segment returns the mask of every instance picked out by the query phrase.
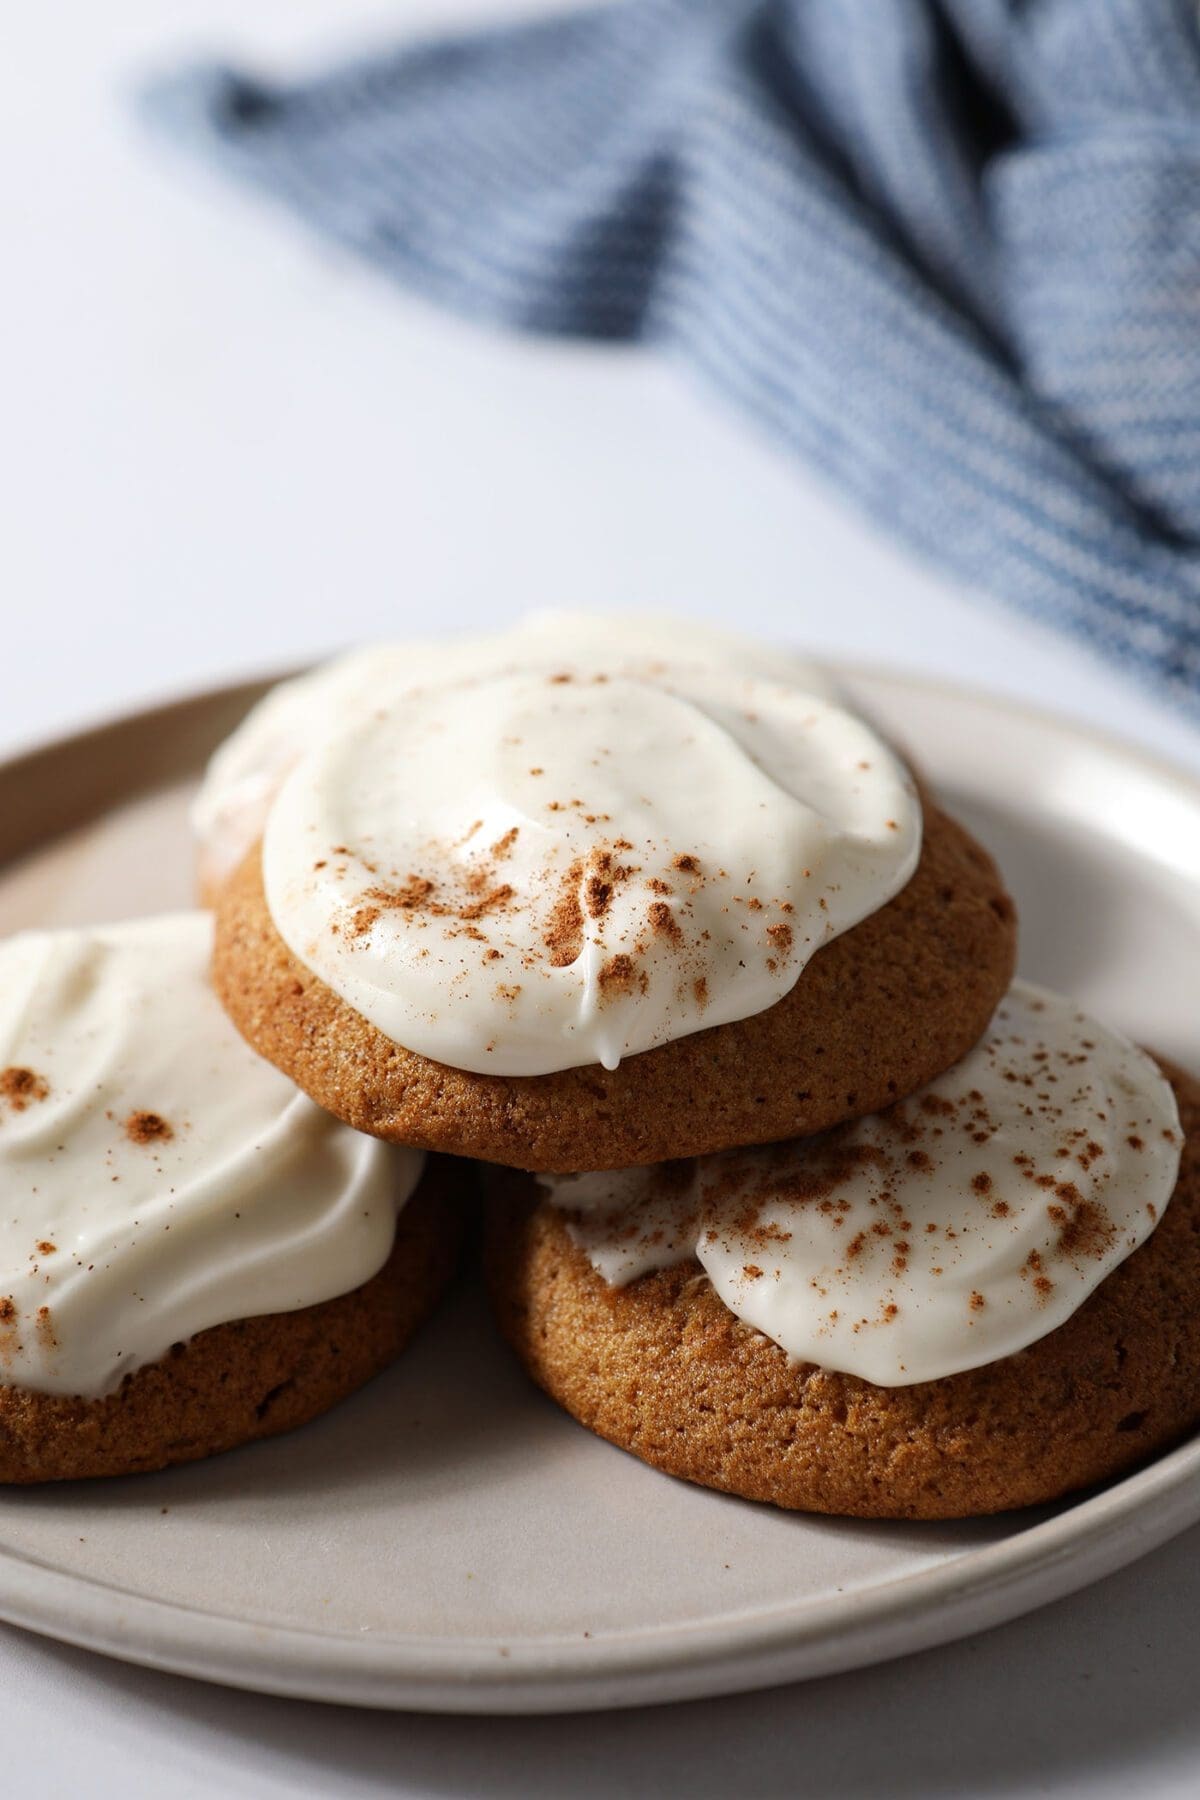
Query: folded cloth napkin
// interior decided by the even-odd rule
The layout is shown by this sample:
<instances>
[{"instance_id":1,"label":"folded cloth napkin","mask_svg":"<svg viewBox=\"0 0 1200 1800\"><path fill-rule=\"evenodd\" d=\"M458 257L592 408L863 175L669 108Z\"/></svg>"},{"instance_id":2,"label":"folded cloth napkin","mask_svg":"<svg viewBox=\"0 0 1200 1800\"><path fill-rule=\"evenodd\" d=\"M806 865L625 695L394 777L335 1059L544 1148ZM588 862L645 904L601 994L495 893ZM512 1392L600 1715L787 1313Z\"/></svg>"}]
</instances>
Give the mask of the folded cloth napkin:
<instances>
[{"instance_id":1,"label":"folded cloth napkin","mask_svg":"<svg viewBox=\"0 0 1200 1800\"><path fill-rule=\"evenodd\" d=\"M280 199L317 228L445 306L514 328L667 344L882 521L952 573L1062 627L1200 711L1200 20L1194 0L627 0L607 7L386 53L290 87L220 67L197 68L155 84L147 99L158 121Z\"/></svg>"}]
</instances>

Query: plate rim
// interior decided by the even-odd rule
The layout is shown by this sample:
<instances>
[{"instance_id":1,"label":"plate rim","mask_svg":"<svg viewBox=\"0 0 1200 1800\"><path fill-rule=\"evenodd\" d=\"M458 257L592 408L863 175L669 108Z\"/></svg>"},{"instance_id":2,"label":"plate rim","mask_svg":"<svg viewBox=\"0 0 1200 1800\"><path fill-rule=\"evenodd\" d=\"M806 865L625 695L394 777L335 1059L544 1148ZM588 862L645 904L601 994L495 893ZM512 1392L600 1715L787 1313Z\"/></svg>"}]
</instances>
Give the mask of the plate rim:
<instances>
[{"instance_id":1,"label":"plate rim","mask_svg":"<svg viewBox=\"0 0 1200 1800\"><path fill-rule=\"evenodd\" d=\"M679 1623L581 1639L552 1636L500 1640L351 1634L237 1617L148 1596L43 1561L0 1542L0 1619L135 1664L265 1693L390 1709L475 1713L536 1713L601 1709L739 1692L858 1667L954 1640L1033 1610L1114 1572L1200 1519L1200 1440L1197 1435L1136 1472L993 1544L869 1587L708 1623ZM979 686L875 664L829 658L824 665L853 689L902 691L905 697L972 704L1135 766L1200 807L1200 775L1120 735ZM199 719L243 697L248 703L280 676L231 681L113 715L0 756L0 783L8 783L35 762L82 754L100 738ZM27 841L18 857L54 840L65 828L61 823ZM121 796L128 800L166 785L151 773ZM74 822L101 817L103 806Z\"/></svg>"},{"instance_id":2,"label":"plate rim","mask_svg":"<svg viewBox=\"0 0 1200 1800\"><path fill-rule=\"evenodd\" d=\"M945 1644L1032 1612L1128 1565L1200 1519L1200 1436L1170 1451L1133 1475L1002 1541L889 1582L808 1602L790 1614L785 1606L724 1623L717 1641L711 1626L696 1624L581 1639L550 1637L511 1641L367 1637L241 1619L131 1592L88 1575L68 1572L0 1545L0 1614L7 1622L138 1665L268 1694L380 1709L482 1714L594 1711L730 1694L846 1671ZM1141 1531L1124 1532L1140 1514Z\"/></svg>"}]
</instances>

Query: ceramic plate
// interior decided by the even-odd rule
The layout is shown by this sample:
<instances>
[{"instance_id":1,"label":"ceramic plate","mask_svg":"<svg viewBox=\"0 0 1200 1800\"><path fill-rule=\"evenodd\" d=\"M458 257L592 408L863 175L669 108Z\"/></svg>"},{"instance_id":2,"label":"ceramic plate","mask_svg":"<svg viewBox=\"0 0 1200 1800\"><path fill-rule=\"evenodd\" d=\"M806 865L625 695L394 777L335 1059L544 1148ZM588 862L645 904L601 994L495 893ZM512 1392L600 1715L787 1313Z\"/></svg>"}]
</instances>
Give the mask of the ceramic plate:
<instances>
[{"instance_id":1,"label":"ceramic plate","mask_svg":"<svg viewBox=\"0 0 1200 1800\"><path fill-rule=\"evenodd\" d=\"M155 1477L0 1494L0 1617L135 1662L259 1690L384 1707L506 1713L599 1708L732 1692L835 1671L927 1647L1008 1619L1113 1571L1200 1517L1200 1442L1185 1445L1133 1476L1069 1505L1004 1518L945 1525L893 1525L791 1516L675 1483L588 1435L527 1385L494 1334L478 1292L467 1279L398 1367L331 1415L295 1435ZM851 673L846 679L998 855L1023 912L1022 968L1191 1067L1200 1068L1194 973L1200 963L1200 785L1115 743L991 699L897 678ZM253 697L244 687L124 720L0 767L0 930L146 912L189 903L191 865L184 806L199 761Z\"/></svg>"}]
</instances>

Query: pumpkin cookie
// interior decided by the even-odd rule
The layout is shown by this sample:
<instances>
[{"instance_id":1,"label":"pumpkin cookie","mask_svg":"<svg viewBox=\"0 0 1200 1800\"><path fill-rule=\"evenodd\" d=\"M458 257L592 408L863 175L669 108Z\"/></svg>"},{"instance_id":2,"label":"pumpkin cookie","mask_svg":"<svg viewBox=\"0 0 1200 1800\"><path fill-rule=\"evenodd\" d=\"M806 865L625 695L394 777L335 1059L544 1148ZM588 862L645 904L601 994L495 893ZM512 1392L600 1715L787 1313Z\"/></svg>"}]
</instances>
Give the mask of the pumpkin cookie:
<instances>
[{"instance_id":1,"label":"pumpkin cookie","mask_svg":"<svg viewBox=\"0 0 1200 1800\"><path fill-rule=\"evenodd\" d=\"M393 1248L384 1267L361 1287L318 1305L219 1324L173 1346L166 1355L129 1373L115 1392L99 1397L75 1396L0 1385L0 1483L17 1484L147 1472L199 1459L293 1429L326 1412L391 1364L435 1305L453 1273L462 1233L461 1193L464 1176L440 1158L433 1162L398 1218Z\"/></svg>"},{"instance_id":2,"label":"pumpkin cookie","mask_svg":"<svg viewBox=\"0 0 1200 1800\"><path fill-rule=\"evenodd\" d=\"M818 1131L904 1096L962 1056L979 1037L1012 976L1016 937L1015 910L991 858L963 827L927 803L919 861L911 878L891 900L818 949L784 997L750 1016L692 1032L606 1068L596 1063L527 1076L494 1075L451 1066L398 1044L354 1009L287 947L266 904L259 853L253 851L219 896L213 973L216 992L246 1040L339 1119L382 1138L537 1171L602 1169L649 1163Z\"/></svg>"},{"instance_id":3,"label":"pumpkin cookie","mask_svg":"<svg viewBox=\"0 0 1200 1800\"><path fill-rule=\"evenodd\" d=\"M22 933L0 947L0 1482L133 1472L199 1456L301 1423L365 1381L397 1353L448 1279L460 1231L455 1175L440 1163L423 1176L423 1155L356 1134L321 1111L241 1041L206 981L213 927L207 914L190 913L87 929Z\"/></svg>"},{"instance_id":4,"label":"pumpkin cookie","mask_svg":"<svg viewBox=\"0 0 1200 1800\"><path fill-rule=\"evenodd\" d=\"M855 1516L930 1519L985 1514L1050 1500L1125 1471L1178 1440L1200 1417L1200 1084L1176 1069L1161 1071L1129 1045L1046 996L1020 986L977 1052L899 1108L802 1145L547 1184L559 1205L526 1176L495 1172L489 1205L489 1271L499 1324L534 1380L587 1427L667 1473L779 1507ZM1044 1030L1030 1015L1040 999L1050 1019Z\"/></svg>"}]
</instances>

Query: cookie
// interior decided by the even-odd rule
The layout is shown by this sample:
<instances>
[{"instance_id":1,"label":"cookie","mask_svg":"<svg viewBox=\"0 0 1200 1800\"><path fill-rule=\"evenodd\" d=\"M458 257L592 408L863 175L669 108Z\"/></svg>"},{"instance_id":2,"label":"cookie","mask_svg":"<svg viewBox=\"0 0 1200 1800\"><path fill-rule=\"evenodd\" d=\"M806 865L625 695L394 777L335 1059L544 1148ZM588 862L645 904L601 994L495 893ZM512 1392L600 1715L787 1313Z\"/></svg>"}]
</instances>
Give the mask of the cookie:
<instances>
[{"instance_id":1,"label":"cookie","mask_svg":"<svg viewBox=\"0 0 1200 1800\"><path fill-rule=\"evenodd\" d=\"M461 1237L464 1172L448 1162L434 1161L400 1215L393 1250L379 1273L351 1292L313 1306L220 1324L176 1345L160 1360L140 1366L112 1394L94 1398L40 1392L16 1386L0 1386L0 1483L16 1484L134 1474L192 1461L296 1428L324 1413L390 1365L435 1305L454 1269Z\"/></svg>"},{"instance_id":2,"label":"cookie","mask_svg":"<svg viewBox=\"0 0 1200 1800\"><path fill-rule=\"evenodd\" d=\"M396 1044L341 999L287 948L266 905L259 855L253 851L219 896L213 974L217 995L248 1042L329 1111L359 1129L390 1140L534 1171L600 1169L642 1164L823 1130L838 1121L888 1105L957 1060L978 1039L1012 974L1016 941L1015 909L990 856L959 824L928 803L919 862L911 879L892 900L817 951L787 994L764 1011L681 1037L607 1068L594 1064L531 1076L496 1076L448 1066Z\"/></svg>"},{"instance_id":3,"label":"cookie","mask_svg":"<svg viewBox=\"0 0 1200 1800\"><path fill-rule=\"evenodd\" d=\"M423 1153L358 1134L322 1111L244 1043L219 1005L206 978L214 940L210 915L192 912L67 930L21 932L0 945L0 1480L19 1481L132 1471L199 1456L303 1421L361 1383L395 1355L443 1284L455 1251L459 1177L440 1168L425 1174Z\"/></svg>"},{"instance_id":4,"label":"cookie","mask_svg":"<svg viewBox=\"0 0 1200 1800\"><path fill-rule=\"evenodd\" d=\"M1010 1356L939 1379L889 1387L791 1359L778 1344L730 1311L694 1257L619 1286L608 1285L570 1234L566 1215L539 1198L534 1182L512 1173L492 1175L488 1225L490 1279L499 1326L534 1380L582 1424L668 1474L783 1508L865 1517L935 1519L987 1514L1048 1501L1123 1473L1176 1442L1200 1420L1200 1083L1164 1063L1177 1100L1184 1140L1174 1194L1154 1229L1063 1323ZM1085 1208L1067 1228L1088 1229ZM1030 1268L1030 1284L1049 1278ZM1051 1189L1046 1207L1063 1204Z\"/></svg>"}]
</instances>

